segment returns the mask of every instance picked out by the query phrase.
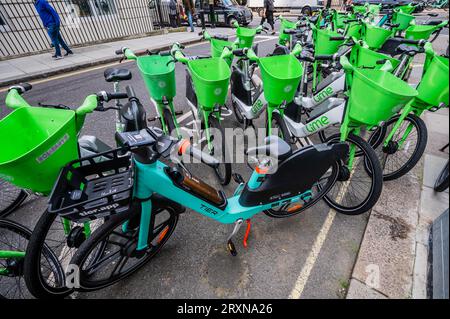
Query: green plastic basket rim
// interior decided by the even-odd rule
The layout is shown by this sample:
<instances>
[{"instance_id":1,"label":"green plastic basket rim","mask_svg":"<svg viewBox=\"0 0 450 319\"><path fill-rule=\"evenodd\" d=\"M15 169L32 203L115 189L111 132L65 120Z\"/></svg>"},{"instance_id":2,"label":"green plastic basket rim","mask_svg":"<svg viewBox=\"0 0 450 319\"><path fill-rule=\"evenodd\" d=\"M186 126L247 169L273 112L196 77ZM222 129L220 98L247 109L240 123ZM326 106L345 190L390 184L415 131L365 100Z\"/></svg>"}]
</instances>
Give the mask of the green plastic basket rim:
<instances>
[{"instance_id":1,"label":"green plastic basket rim","mask_svg":"<svg viewBox=\"0 0 450 319\"><path fill-rule=\"evenodd\" d=\"M207 58L209 59L192 60L188 62L189 69L192 74L195 75L196 78L201 79L202 82L207 83L211 83L220 81L224 81L230 78L231 76L231 71L227 63L224 59L220 58ZM200 61L205 64L205 60L206 60L212 64L215 63L217 68L220 63L224 64L223 68L226 70L227 75L225 75L221 78L212 80L206 79L200 74L193 68L192 67L193 64L200 63L199 61Z\"/></svg>"},{"instance_id":2,"label":"green plastic basket rim","mask_svg":"<svg viewBox=\"0 0 450 319\"><path fill-rule=\"evenodd\" d=\"M64 112L71 115L60 125L60 127L55 130L55 134L51 135L47 139L42 141L29 150L25 153L13 159L9 160L5 162L0 162L0 167L3 166L9 165L21 160L30 154L43 145L58 132L62 127L66 126L69 122L74 120L76 114L74 110L65 110L57 109L59 110L53 109L59 112ZM0 121L0 125L6 120L17 115L20 112L27 112L31 110L35 111L36 110L49 111L49 109L44 109L41 107L35 107L23 107L15 110Z\"/></svg>"},{"instance_id":3,"label":"green plastic basket rim","mask_svg":"<svg viewBox=\"0 0 450 319\"><path fill-rule=\"evenodd\" d=\"M142 56L137 58L137 62L140 73L145 76L152 76L154 77L167 75L175 71L175 63L171 63L167 65L168 70L166 72L156 73L149 73L143 70L143 66L144 60L150 60L151 57L155 60L160 59L165 59L169 60L169 57L163 57L155 55L151 56Z\"/></svg>"},{"instance_id":4,"label":"green plastic basket rim","mask_svg":"<svg viewBox=\"0 0 450 319\"><path fill-rule=\"evenodd\" d=\"M298 78L302 76L303 72L303 68L301 64L299 64L299 74L296 76L294 76L283 78L273 76L265 66L266 63L271 64L273 60L277 59L279 60L286 59L286 65L290 60L293 61L298 61L296 58L291 55L282 55L280 56L273 56L261 58L259 59L259 63L260 67L264 69L267 73L275 79L284 80L288 80Z\"/></svg>"},{"instance_id":5,"label":"green plastic basket rim","mask_svg":"<svg viewBox=\"0 0 450 319\"><path fill-rule=\"evenodd\" d=\"M377 88L382 90L386 93L390 95L402 95L405 97L414 97L418 95L417 91L407 83L396 77L389 72L384 71L380 70L366 69L361 69L355 68L353 72L355 77L355 74L359 79L363 80L367 84L368 84L372 87ZM409 91L407 94L400 94L393 91L389 88L384 87L370 78L370 77L363 73L384 73L388 75L386 76L391 76L394 81L398 81L399 85L403 85L406 89L407 86Z\"/></svg>"},{"instance_id":6,"label":"green plastic basket rim","mask_svg":"<svg viewBox=\"0 0 450 319\"><path fill-rule=\"evenodd\" d=\"M257 32L257 30L256 29L246 28L241 27L239 28L238 29L236 33L238 38L239 37L248 37L248 38L256 36Z\"/></svg>"}]
</instances>

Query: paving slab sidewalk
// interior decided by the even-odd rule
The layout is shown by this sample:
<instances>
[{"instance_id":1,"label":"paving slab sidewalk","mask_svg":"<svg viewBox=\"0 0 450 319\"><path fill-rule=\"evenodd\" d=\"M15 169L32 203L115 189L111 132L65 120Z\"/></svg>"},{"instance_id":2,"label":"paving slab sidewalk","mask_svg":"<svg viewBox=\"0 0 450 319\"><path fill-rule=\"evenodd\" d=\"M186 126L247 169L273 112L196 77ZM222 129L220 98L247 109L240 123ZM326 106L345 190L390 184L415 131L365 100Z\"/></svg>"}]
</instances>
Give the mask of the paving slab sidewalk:
<instances>
[{"instance_id":1,"label":"paving slab sidewalk","mask_svg":"<svg viewBox=\"0 0 450 319\"><path fill-rule=\"evenodd\" d=\"M166 32L160 35L155 35L142 38L116 41L89 46L77 48L73 50L75 54L60 60L53 60L50 53L40 54L0 61L0 87L4 87L13 84L51 76L80 69L113 62L120 58L115 55L115 51L125 46L137 52L145 52L146 50L165 49L169 47L176 42L186 45L195 43L201 40L197 32ZM234 30L225 28L217 28L210 33L229 35L234 34Z\"/></svg>"}]
</instances>

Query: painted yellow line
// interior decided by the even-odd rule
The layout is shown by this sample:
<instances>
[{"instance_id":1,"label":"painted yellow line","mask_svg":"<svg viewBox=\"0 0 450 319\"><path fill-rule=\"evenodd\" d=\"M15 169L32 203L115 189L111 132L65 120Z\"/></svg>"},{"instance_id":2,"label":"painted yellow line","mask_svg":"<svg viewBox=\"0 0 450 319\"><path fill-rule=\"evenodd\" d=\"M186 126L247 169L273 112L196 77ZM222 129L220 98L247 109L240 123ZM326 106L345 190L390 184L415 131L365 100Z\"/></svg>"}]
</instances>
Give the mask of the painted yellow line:
<instances>
[{"instance_id":1,"label":"painted yellow line","mask_svg":"<svg viewBox=\"0 0 450 319\"><path fill-rule=\"evenodd\" d=\"M324 243L330 230L336 215L336 212L332 209L330 209L326 219L322 226L320 231L316 238L311 250L303 267L289 296L289 299L300 299L303 293L304 289L317 260ZM340 202L347 191L350 182L345 183L337 198L337 202Z\"/></svg>"}]
</instances>

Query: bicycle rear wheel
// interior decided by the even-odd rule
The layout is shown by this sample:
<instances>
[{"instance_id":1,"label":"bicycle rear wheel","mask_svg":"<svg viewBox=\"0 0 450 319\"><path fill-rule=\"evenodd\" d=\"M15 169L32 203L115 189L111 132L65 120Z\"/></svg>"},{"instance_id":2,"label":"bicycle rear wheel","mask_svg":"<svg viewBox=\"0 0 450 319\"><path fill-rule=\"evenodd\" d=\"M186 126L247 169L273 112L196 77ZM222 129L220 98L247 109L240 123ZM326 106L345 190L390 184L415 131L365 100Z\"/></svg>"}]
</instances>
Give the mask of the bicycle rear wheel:
<instances>
[{"instance_id":1,"label":"bicycle rear wheel","mask_svg":"<svg viewBox=\"0 0 450 319\"><path fill-rule=\"evenodd\" d=\"M319 201L328 193L335 183L337 179L339 170L339 163L336 162L311 188L310 195L302 199L298 202L285 205L275 209L271 209L264 212L267 216L275 218L286 218L294 216L299 214L303 212L309 208L313 206Z\"/></svg>"},{"instance_id":2,"label":"bicycle rear wheel","mask_svg":"<svg viewBox=\"0 0 450 319\"><path fill-rule=\"evenodd\" d=\"M14 186L6 181L0 178L0 218L8 215L18 208L26 199L28 196L27 192Z\"/></svg>"},{"instance_id":3,"label":"bicycle rear wheel","mask_svg":"<svg viewBox=\"0 0 450 319\"><path fill-rule=\"evenodd\" d=\"M28 290L23 278L24 268L24 262L25 252L31 236L31 231L27 228L17 223L4 219L0 219L0 250L7 254L10 253L20 254L14 258L8 258L0 259L0 298L15 299L27 299L32 298L32 294ZM44 255L49 261L51 263L55 261L55 257L47 247L44 247Z\"/></svg>"},{"instance_id":4,"label":"bicycle rear wheel","mask_svg":"<svg viewBox=\"0 0 450 319\"><path fill-rule=\"evenodd\" d=\"M340 213L348 215L357 215L362 214L370 210L377 202L381 194L383 178L382 177L382 169L374 150L370 146L369 144L360 137L350 133L346 141L350 147L354 149L355 156L353 158L353 162L350 169L349 164L350 156L348 156L344 164L340 166L340 170L337 182L327 194L324 198L328 205ZM340 133L329 138L328 143L336 143L340 141Z\"/></svg>"},{"instance_id":5,"label":"bicycle rear wheel","mask_svg":"<svg viewBox=\"0 0 450 319\"><path fill-rule=\"evenodd\" d=\"M413 169L417 164L425 151L427 143L428 137L426 125L421 118L413 114L409 114L405 119L387 146L384 146L384 141L391 131L401 115L395 116L385 123L383 127L379 128L373 133L369 139L369 143L374 149L383 169L383 179L386 181L394 180L403 176Z\"/></svg>"},{"instance_id":6,"label":"bicycle rear wheel","mask_svg":"<svg viewBox=\"0 0 450 319\"><path fill-rule=\"evenodd\" d=\"M140 227L134 228L124 233L123 226L129 220L140 220L140 215L134 212L130 212L113 216L110 220L106 222L86 241L82 245L71 260L71 264L78 266L79 268L80 291L93 291L105 288L112 285L136 272L155 256L163 247L167 242L175 230L179 217L177 212L172 207L166 207L153 210L152 213L154 219L150 226L149 237L148 241L149 247L141 252L136 251ZM106 243L106 247L102 246Z\"/></svg>"},{"instance_id":7,"label":"bicycle rear wheel","mask_svg":"<svg viewBox=\"0 0 450 319\"><path fill-rule=\"evenodd\" d=\"M434 190L437 192L443 192L447 189L449 188L449 162L447 162L447 163L443 169L435 183Z\"/></svg>"}]
</instances>

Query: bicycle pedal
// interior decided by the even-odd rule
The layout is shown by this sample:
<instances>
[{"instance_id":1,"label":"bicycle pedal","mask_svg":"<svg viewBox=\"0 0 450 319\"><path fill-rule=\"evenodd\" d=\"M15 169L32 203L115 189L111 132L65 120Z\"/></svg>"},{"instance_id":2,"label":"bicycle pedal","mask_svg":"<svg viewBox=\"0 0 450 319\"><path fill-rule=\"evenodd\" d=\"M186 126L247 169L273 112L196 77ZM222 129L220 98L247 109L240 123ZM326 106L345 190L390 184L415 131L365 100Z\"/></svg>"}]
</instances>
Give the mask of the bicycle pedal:
<instances>
[{"instance_id":1,"label":"bicycle pedal","mask_svg":"<svg viewBox=\"0 0 450 319\"><path fill-rule=\"evenodd\" d=\"M236 249L234 244L231 239L230 239L227 244L227 248L229 252L230 252L233 257L235 257L239 254L238 253Z\"/></svg>"}]
</instances>

